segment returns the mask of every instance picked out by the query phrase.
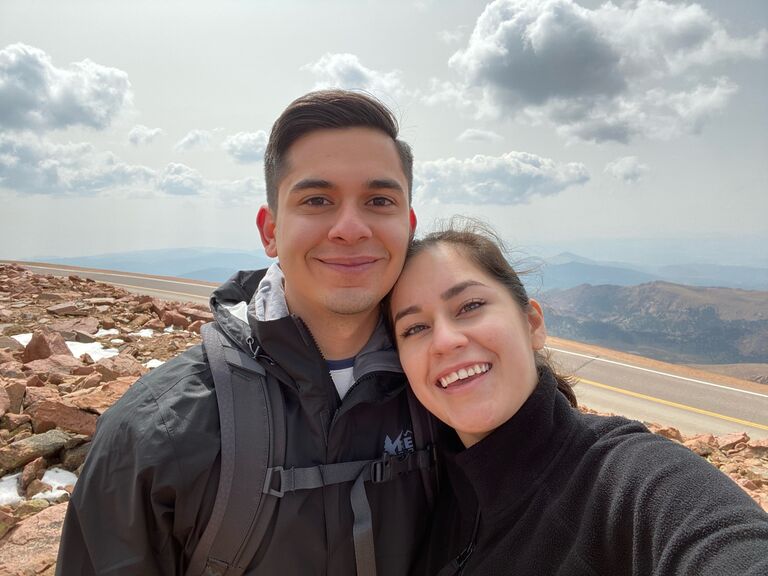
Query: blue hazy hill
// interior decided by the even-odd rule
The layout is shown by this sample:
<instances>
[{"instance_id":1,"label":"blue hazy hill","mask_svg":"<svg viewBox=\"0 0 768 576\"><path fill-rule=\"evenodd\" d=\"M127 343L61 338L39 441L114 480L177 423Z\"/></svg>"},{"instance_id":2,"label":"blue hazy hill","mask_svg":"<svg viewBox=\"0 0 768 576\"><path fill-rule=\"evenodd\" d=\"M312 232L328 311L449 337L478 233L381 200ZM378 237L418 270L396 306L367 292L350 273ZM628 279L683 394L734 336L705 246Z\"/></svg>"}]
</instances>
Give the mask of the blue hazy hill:
<instances>
[{"instance_id":1,"label":"blue hazy hill","mask_svg":"<svg viewBox=\"0 0 768 576\"><path fill-rule=\"evenodd\" d=\"M215 282L223 282L238 270L265 268L273 261L261 251L225 250L214 248L184 248L175 249L146 250L79 257L39 259L47 262L92 268L187 278Z\"/></svg>"}]
</instances>

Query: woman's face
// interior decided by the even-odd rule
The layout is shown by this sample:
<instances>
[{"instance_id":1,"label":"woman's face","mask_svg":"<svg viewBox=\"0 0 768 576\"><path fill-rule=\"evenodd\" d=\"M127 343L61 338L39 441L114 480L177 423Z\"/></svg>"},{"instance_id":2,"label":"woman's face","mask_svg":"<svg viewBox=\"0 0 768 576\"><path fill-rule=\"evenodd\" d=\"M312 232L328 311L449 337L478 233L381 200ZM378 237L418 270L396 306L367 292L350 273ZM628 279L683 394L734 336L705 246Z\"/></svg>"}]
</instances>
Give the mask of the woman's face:
<instances>
[{"instance_id":1,"label":"woman's face","mask_svg":"<svg viewBox=\"0 0 768 576\"><path fill-rule=\"evenodd\" d=\"M457 249L447 244L438 244L425 250L409 260L393 290L390 308L401 362L414 392L423 405L438 418L455 429L465 446L471 446L512 417L534 390L538 379L533 352L544 347L546 332L540 306L532 299L529 311L523 311L505 287L478 267Z\"/></svg>"}]
</instances>

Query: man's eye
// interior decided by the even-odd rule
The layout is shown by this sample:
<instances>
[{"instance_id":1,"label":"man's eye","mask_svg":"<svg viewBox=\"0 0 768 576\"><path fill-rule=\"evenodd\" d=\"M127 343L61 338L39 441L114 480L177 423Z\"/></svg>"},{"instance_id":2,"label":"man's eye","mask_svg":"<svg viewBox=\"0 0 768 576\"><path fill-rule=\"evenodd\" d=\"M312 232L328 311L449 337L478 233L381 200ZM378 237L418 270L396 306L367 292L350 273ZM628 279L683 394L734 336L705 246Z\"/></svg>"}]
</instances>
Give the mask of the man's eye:
<instances>
[{"instance_id":1,"label":"man's eye","mask_svg":"<svg viewBox=\"0 0 768 576\"><path fill-rule=\"evenodd\" d=\"M370 205L381 207L394 205L394 202L390 198L384 197L376 197L370 200Z\"/></svg>"},{"instance_id":2,"label":"man's eye","mask_svg":"<svg viewBox=\"0 0 768 576\"><path fill-rule=\"evenodd\" d=\"M422 324L418 324L416 325L410 326L401 332L401 337L404 338L414 335L420 332L426 328L426 326Z\"/></svg>"},{"instance_id":3,"label":"man's eye","mask_svg":"<svg viewBox=\"0 0 768 576\"><path fill-rule=\"evenodd\" d=\"M322 206L329 205L330 201L326 198L322 197L310 197L301 202L305 205L314 206Z\"/></svg>"}]
</instances>

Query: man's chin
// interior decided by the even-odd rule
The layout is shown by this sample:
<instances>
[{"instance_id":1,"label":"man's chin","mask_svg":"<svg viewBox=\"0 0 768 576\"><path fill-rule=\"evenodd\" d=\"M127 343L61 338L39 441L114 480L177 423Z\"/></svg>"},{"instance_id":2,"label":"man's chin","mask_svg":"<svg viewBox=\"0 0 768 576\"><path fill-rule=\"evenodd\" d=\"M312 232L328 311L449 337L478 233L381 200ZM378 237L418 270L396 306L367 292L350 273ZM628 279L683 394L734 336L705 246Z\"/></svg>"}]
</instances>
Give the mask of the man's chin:
<instances>
[{"instance_id":1,"label":"man's chin","mask_svg":"<svg viewBox=\"0 0 768 576\"><path fill-rule=\"evenodd\" d=\"M325 306L328 311L340 315L349 316L363 314L370 312L375 309L377 310L382 297L378 294L374 294L366 291L352 290L337 290L325 299Z\"/></svg>"}]
</instances>

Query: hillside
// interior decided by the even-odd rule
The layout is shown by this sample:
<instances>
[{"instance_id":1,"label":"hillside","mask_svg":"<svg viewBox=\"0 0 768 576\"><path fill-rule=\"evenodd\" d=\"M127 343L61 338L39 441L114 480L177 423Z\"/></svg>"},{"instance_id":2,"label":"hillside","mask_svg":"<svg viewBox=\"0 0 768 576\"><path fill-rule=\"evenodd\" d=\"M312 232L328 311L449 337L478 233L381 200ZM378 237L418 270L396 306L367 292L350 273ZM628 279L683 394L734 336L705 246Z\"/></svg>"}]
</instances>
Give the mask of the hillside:
<instances>
[{"instance_id":1,"label":"hillside","mask_svg":"<svg viewBox=\"0 0 768 576\"><path fill-rule=\"evenodd\" d=\"M548 329L555 336L588 342L673 362L707 364L768 363L768 292L723 288L701 288L662 282L652 282L637 286L583 285L565 290L553 290L543 293L540 298L544 306Z\"/></svg>"}]
</instances>

